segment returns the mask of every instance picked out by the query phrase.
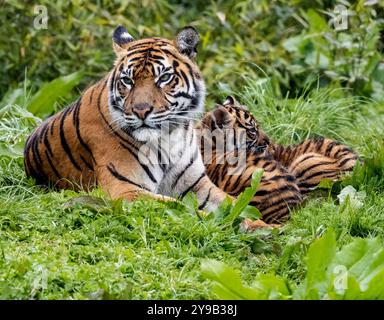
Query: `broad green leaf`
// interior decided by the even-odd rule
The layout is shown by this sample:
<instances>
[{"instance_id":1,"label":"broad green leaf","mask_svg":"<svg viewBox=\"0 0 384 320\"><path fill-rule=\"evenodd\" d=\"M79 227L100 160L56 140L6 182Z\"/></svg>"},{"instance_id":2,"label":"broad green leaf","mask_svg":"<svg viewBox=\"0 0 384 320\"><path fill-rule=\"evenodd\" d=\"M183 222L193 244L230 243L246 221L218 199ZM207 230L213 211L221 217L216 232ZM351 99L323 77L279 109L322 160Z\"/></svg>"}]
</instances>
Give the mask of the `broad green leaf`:
<instances>
[{"instance_id":1,"label":"broad green leaf","mask_svg":"<svg viewBox=\"0 0 384 320\"><path fill-rule=\"evenodd\" d=\"M252 288L243 286L239 273L225 264L219 261L215 260L207 259L208 260L203 260L201 265L202 273L204 277L213 281L213 291L217 294L220 299L231 299L235 300L248 299L259 299L260 296L257 290Z\"/></svg>"},{"instance_id":2,"label":"broad green leaf","mask_svg":"<svg viewBox=\"0 0 384 320\"><path fill-rule=\"evenodd\" d=\"M309 9L307 12L307 18L310 25L310 31L311 33L326 32L329 28L327 23L325 19L314 10L313 9Z\"/></svg>"},{"instance_id":3,"label":"broad green leaf","mask_svg":"<svg viewBox=\"0 0 384 320\"><path fill-rule=\"evenodd\" d=\"M257 289L261 292L265 299L277 299L288 298L291 294L286 281L281 277L277 276L273 274L262 274L257 276L256 280L252 287Z\"/></svg>"},{"instance_id":4,"label":"broad green leaf","mask_svg":"<svg viewBox=\"0 0 384 320\"><path fill-rule=\"evenodd\" d=\"M225 217L223 222L230 222L235 220L242 212L243 211L254 196L260 183L263 174L263 170L258 168L253 172L252 177L251 186L246 188L237 198L233 207L230 213Z\"/></svg>"},{"instance_id":5,"label":"broad green leaf","mask_svg":"<svg viewBox=\"0 0 384 320\"><path fill-rule=\"evenodd\" d=\"M193 193L193 192L189 192L183 197L182 202L188 210L191 213L195 213L198 209L198 200L196 194Z\"/></svg>"},{"instance_id":6,"label":"broad green leaf","mask_svg":"<svg viewBox=\"0 0 384 320\"><path fill-rule=\"evenodd\" d=\"M254 300L267 299L287 299L290 295L290 291L285 280L278 276L272 274L258 275L252 286L247 286L243 285L238 271L231 268L225 264L216 260L207 259L203 261L201 266L202 270L202 275L213 282L213 290L220 299L232 299L236 300L241 299L250 299Z\"/></svg>"},{"instance_id":7,"label":"broad green leaf","mask_svg":"<svg viewBox=\"0 0 384 320\"><path fill-rule=\"evenodd\" d=\"M248 218L253 220L257 220L258 219L262 216L260 212L257 208L253 206L248 205L241 211L243 212L239 215L243 218Z\"/></svg>"},{"instance_id":8,"label":"broad green leaf","mask_svg":"<svg viewBox=\"0 0 384 320\"><path fill-rule=\"evenodd\" d=\"M64 97L80 82L83 77L83 72L75 72L66 76L59 77L44 85L41 88L31 99L27 106L27 110L28 110L35 115L42 117L49 115L53 110L54 104L59 98Z\"/></svg>"},{"instance_id":9,"label":"broad green leaf","mask_svg":"<svg viewBox=\"0 0 384 320\"><path fill-rule=\"evenodd\" d=\"M324 282L327 278L327 268L331 262L335 255L336 251L336 239L334 231L330 229L320 238L315 240L311 245L306 256L307 272L305 283L306 291L306 295L310 298L318 299L322 291L325 291L325 286Z\"/></svg>"}]
</instances>

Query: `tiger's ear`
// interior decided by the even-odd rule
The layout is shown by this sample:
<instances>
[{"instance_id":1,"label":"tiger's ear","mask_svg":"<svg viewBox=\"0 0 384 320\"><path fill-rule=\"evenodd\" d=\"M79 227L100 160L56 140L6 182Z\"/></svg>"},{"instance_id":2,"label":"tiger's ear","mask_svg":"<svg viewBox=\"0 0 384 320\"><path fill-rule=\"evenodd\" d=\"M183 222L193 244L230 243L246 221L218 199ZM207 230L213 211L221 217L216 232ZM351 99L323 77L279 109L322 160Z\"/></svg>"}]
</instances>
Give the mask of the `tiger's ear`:
<instances>
[{"instance_id":1,"label":"tiger's ear","mask_svg":"<svg viewBox=\"0 0 384 320\"><path fill-rule=\"evenodd\" d=\"M133 39L133 38L124 27L120 25L114 31L112 39L113 41L113 47L116 54L117 55L121 54L125 49L127 44L135 39Z\"/></svg>"},{"instance_id":2,"label":"tiger's ear","mask_svg":"<svg viewBox=\"0 0 384 320\"><path fill-rule=\"evenodd\" d=\"M196 56L197 50L197 46L199 42L199 35L195 28L191 26L187 26L180 30L177 35L175 41L176 46L180 53L187 56L192 59Z\"/></svg>"},{"instance_id":3,"label":"tiger's ear","mask_svg":"<svg viewBox=\"0 0 384 320\"><path fill-rule=\"evenodd\" d=\"M232 96L227 96L224 102L223 103L224 106L230 105L234 105L237 104L237 103L236 99Z\"/></svg>"},{"instance_id":4,"label":"tiger's ear","mask_svg":"<svg viewBox=\"0 0 384 320\"><path fill-rule=\"evenodd\" d=\"M216 125L218 128L222 128L226 126L230 121L230 115L226 108L225 108L222 106L217 106L212 112L212 116Z\"/></svg>"},{"instance_id":5,"label":"tiger's ear","mask_svg":"<svg viewBox=\"0 0 384 320\"><path fill-rule=\"evenodd\" d=\"M248 110L248 107L239 103L233 96L227 96L227 97L223 103L224 106L233 106L241 108L245 110Z\"/></svg>"}]
</instances>

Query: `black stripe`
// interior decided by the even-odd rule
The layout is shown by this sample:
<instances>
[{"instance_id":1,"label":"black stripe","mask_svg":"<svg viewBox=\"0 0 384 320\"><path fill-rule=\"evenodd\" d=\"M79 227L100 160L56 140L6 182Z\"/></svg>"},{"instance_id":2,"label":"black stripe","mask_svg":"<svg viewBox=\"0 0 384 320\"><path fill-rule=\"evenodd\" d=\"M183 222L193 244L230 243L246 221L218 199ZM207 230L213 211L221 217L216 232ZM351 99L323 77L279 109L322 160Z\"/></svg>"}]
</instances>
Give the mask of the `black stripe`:
<instances>
[{"instance_id":1,"label":"black stripe","mask_svg":"<svg viewBox=\"0 0 384 320\"><path fill-rule=\"evenodd\" d=\"M179 91L181 92L177 92L173 97L175 98L182 97L189 99L193 99L193 96L192 96L185 92Z\"/></svg>"},{"instance_id":2,"label":"black stripe","mask_svg":"<svg viewBox=\"0 0 384 320\"><path fill-rule=\"evenodd\" d=\"M61 179L61 176L54 165L51 158L50 157L50 156L46 150L45 152L46 156L49 164L57 178L57 179Z\"/></svg>"},{"instance_id":3,"label":"black stripe","mask_svg":"<svg viewBox=\"0 0 384 320\"><path fill-rule=\"evenodd\" d=\"M64 130L64 123L65 119L70 111L71 111L71 108L69 107L66 109L65 109L61 117L60 124L60 136L61 144L64 150L68 156L73 165L78 171L82 171L80 166L79 165L75 160L73 156L70 148L66 140Z\"/></svg>"},{"instance_id":4,"label":"black stripe","mask_svg":"<svg viewBox=\"0 0 384 320\"><path fill-rule=\"evenodd\" d=\"M46 147L50 155L53 156L53 153L49 142L48 133L48 126L47 129L44 133L44 137L43 138L44 144Z\"/></svg>"},{"instance_id":5,"label":"black stripe","mask_svg":"<svg viewBox=\"0 0 384 320\"><path fill-rule=\"evenodd\" d=\"M93 86L90 93L90 97L89 104L92 104L93 100L93 95L95 87L96 86Z\"/></svg>"},{"instance_id":6,"label":"black stripe","mask_svg":"<svg viewBox=\"0 0 384 320\"><path fill-rule=\"evenodd\" d=\"M306 145L302 151L302 152L300 153L305 154L308 149L312 143L312 141L311 140L307 140Z\"/></svg>"},{"instance_id":7,"label":"black stripe","mask_svg":"<svg viewBox=\"0 0 384 320\"><path fill-rule=\"evenodd\" d=\"M335 144L336 143L333 142L329 143L329 144L325 151L325 155L328 156L329 156Z\"/></svg>"},{"instance_id":8,"label":"black stripe","mask_svg":"<svg viewBox=\"0 0 384 320\"><path fill-rule=\"evenodd\" d=\"M297 163L293 168L290 168L291 173L292 172L301 164L305 161L315 156L312 154L310 154L308 155L302 159L301 158L301 162Z\"/></svg>"},{"instance_id":9,"label":"black stripe","mask_svg":"<svg viewBox=\"0 0 384 320\"><path fill-rule=\"evenodd\" d=\"M51 135L53 135L54 131L54 125L56 121L56 116L51 123L50 132Z\"/></svg>"},{"instance_id":10,"label":"black stripe","mask_svg":"<svg viewBox=\"0 0 384 320\"><path fill-rule=\"evenodd\" d=\"M316 147L318 151L320 151L324 143L325 139L322 137L321 137L317 139L316 143Z\"/></svg>"},{"instance_id":11,"label":"black stripe","mask_svg":"<svg viewBox=\"0 0 384 320\"><path fill-rule=\"evenodd\" d=\"M307 181L311 180L313 178L324 175L323 178L328 177L332 177L333 175L337 175L337 172L334 170L326 170L318 172L312 174L304 179L308 180Z\"/></svg>"},{"instance_id":12,"label":"black stripe","mask_svg":"<svg viewBox=\"0 0 384 320\"><path fill-rule=\"evenodd\" d=\"M137 154L133 151L130 148L130 147L121 142L120 141L120 145L127 150L132 154L143 169L146 173L152 182L157 183L157 181L155 177L153 175L151 171L147 165L141 163L139 159Z\"/></svg>"},{"instance_id":13,"label":"black stripe","mask_svg":"<svg viewBox=\"0 0 384 320\"><path fill-rule=\"evenodd\" d=\"M202 178L206 176L205 172L203 173L202 173L196 181L183 192L182 192L180 196L181 198L183 197L190 191L200 182Z\"/></svg>"},{"instance_id":14,"label":"black stripe","mask_svg":"<svg viewBox=\"0 0 384 320\"><path fill-rule=\"evenodd\" d=\"M124 58L128 60L132 59L130 57L135 55L138 54L142 54L142 55L144 59L144 55L147 55L147 57L151 57L151 54L157 52L155 53L160 53L162 52L158 49L152 48L147 48L143 49L135 50L130 50Z\"/></svg>"},{"instance_id":15,"label":"black stripe","mask_svg":"<svg viewBox=\"0 0 384 320\"><path fill-rule=\"evenodd\" d=\"M357 160L357 156L356 155L351 158L347 158L343 160L338 164L341 166L343 166L345 164L349 161L353 160Z\"/></svg>"},{"instance_id":16,"label":"black stripe","mask_svg":"<svg viewBox=\"0 0 384 320\"><path fill-rule=\"evenodd\" d=\"M90 147L89 146L83 139L80 132L80 116L81 99L79 99L75 107L73 114L73 125L75 126L76 130L77 137L79 141L82 146L89 154L92 160L95 164L97 164Z\"/></svg>"},{"instance_id":17,"label":"black stripe","mask_svg":"<svg viewBox=\"0 0 384 320\"><path fill-rule=\"evenodd\" d=\"M223 187L222 188L223 190L227 192L231 190L228 190L228 188L231 182L231 175L230 177L228 174L227 179ZM239 176L241 177L240 173Z\"/></svg>"},{"instance_id":18,"label":"black stripe","mask_svg":"<svg viewBox=\"0 0 384 320\"><path fill-rule=\"evenodd\" d=\"M311 189L317 186L319 184L317 183L313 183L303 182L299 182L298 185L301 191L303 189L301 188L310 189Z\"/></svg>"},{"instance_id":19,"label":"black stripe","mask_svg":"<svg viewBox=\"0 0 384 320\"><path fill-rule=\"evenodd\" d=\"M245 183L241 184L240 182L241 178L245 177L244 176L240 174L239 174L234 184L233 185L237 188L228 192L234 192L238 190L240 188L244 188L245 186L249 186ZM249 180L252 175L251 173L246 180L247 181Z\"/></svg>"},{"instance_id":20,"label":"black stripe","mask_svg":"<svg viewBox=\"0 0 384 320\"><path fill-rule=\"evenodd\" d=\"M101 114L102 119L104 122L109 128L112 133L120 139L126 143L127 143L133 146L133 144L128 140L123 137L117 132L114 129L109 123L102 112L101 111L101 97L106 87L107 80L104 80L104 84L102 89L99 94L97 100L97 106L100 116ZM136 146L135 148L137 149Z\"/></svg>"},{"instance_id":21,"label":"black stripe","mask_svg":"<svg viewBox=\"0 0 384 320\"><path fill-rule=\"evenodd\" d=\"M177 184L178 183L180 179L192 165L197 158L199 153L197 149L196 149L188 164L178 175L176 179L172 184L171 188L174 189Z\"/></svg>"},{"instance_id":22,"label":"black stripe","mask_svg":"<svg viewBox=\"0 0 384 320\"><path fill-rule=\"evenodd\" d=\"M289 179L287 180L291 181L293 180L289 177L293 177L289 175L276 175L272 177L268 180L273 181L275 181L283 179L285 180ZM293 179L294 181L294 178Z\"/></svg>"},{"instance_id":23,"label":"black stripe","mask_svg":"<svg viewBox=\"0 0 384 320\"><path fill-rule=\"evenodd\" d=\"M289 215L289 209L290 209L289 205L287 206L282 205L279 209L278 207L277 210L272 214L274 215L269 215L267 218L270 223L273 222L281 222L281 220L280 219L284 217Z\"/></svg>"},{"instance_id":24,"label":"black stripe","mask_svg":"<svg viewBox=\"0 0 384 320\"><path fill-rule=\"evenodd\" d=\"M31 143L32 151L33 158L36 169L37 176L35 177L40 181L38 182L42 182L46 180L46 176L44 171L42 162L38 146L38 141L37 134L34 134L34 135L33 139Z\"/></svg>"},{"instance_id":25,"label":"black stripe","mask_svg":"<svg viewBox=\"0 0 384 320\"><path fill-rule=\"evenodd\" d=\"M28 147L25 148L24 155L25 166L29 173L29 176L31 176L36 179L38 179L40 175L35 169L33 165L32 164L32 160L30 156L29 155L30 151L33 155L33 151L31 148L31 141L33 137L34 139L34 135L33 135L29 137L27 141Z\"/></svg>"},{"instance_id":26,"label":"black stripe","mask_svg":"<svg viewBox=\"0 0 384 320\"><path fill-rule=\"evenodd\" d=\"M88 162L81 154L80 157L81 159L87 167L92 171L94 171L94 169L93 165Z\"/></svg>"},{"instance_id":27,"label":"black stripe","mask_svg":"<svg viewBox=\"0 0 384 320\"><path fill-rule=\"evenodd\" d=\"M294 187L295 186L289 185L285 185L278 189L269 190L261 189L259 190L255 193L255 197L258 196L260 197L265 196L271 197L282 194L283 192L287 192L291 191L299 193L299 190Z\"/></svg>"},{"instance_id":28,"label":"black stripe","mask_svg":"<svg viewBox=\"0 0 384 320\"><path fill-rule=\"evenodd\" d=\"M272 202L266 210L264 210L263 214L267 215L271 215L274 213L283 206L287 206L288 208L288 204L296 204L300 202L300 198L299 198L296 196L289 196L291 197L283 198L279 199L278 201Z\"/></svg>"},{"instance_id":29,"label":"black stripe","mask_svg":"<svg viewBox=\"0 0 384 320\"><path fill-rule=\"evenodd\" d=\"M145 190L150 191L149 189L143 186L138 184L127 178L123 176L119 173L117 171L115 167L112 163L109 163L108 167L107 165L107 168L112 175L119 180L125 182L129 183Z\"/></svg>"},{"instance_id":30,"label":"black stripe","mask_svg":"<svg viewBox=\"0 0 384 320\"><path fill-rule=\"evenodd\" d=\"M204 208L208 202L208 201L210 197L211 191L213 187L211 187L208 192L208 194L203 202L199 205L198 209L200 210Z\"/></svg>"},{"instance_id":31,"label":"black stripe","mask_svg":"<svg viewBox=\"0 0 384 320\"><path fill-rule=\"evenodd\" d=\"M39 131L40 129L39 139L39 143L42 143L43 139L43 138L45 134L48 129L48 122L46 122L40 127Z\"/></svg>"},{"instance_id":32,"label":"black stripe","mask_svg":"<svg viewBox=\"0 0 384 320\"><path fill-rule=\"evenodd\" d=\"M326 165L330 165L335 164L335 163L337 160L333 161L327 162L322 162L316 163L308 167L301 169L303 170L298 173L300 174L295 174L296 178L299 179L305 174L312 169L319 166Z\"/></svg>"},{"instance_id":33,"label":"black stripe","mask_svg":"<svg viewBox=\"0 0 384 320\"><path fill-rule=\"evenodd\" d=\"M113 72L111 78L109 91L110 90L112 93L114 90L113 91L114 87L115 81L116 67ZM121 68L123 65L123 63L120 67L120 70Z\"/></svg>"},{"instance_id":34,"label":"black stripe","mask_svg":"<svg viewBox=\"0 0 384 320\"><path fill-rule=\"evenodd\" d=\"M190 85L189 80L187 76L183 70L181 69L180 68L179 72L184 80L185 84L186 83L187 87L187 91L188 93L190 89Z\"/></svg>"}]
</instances>

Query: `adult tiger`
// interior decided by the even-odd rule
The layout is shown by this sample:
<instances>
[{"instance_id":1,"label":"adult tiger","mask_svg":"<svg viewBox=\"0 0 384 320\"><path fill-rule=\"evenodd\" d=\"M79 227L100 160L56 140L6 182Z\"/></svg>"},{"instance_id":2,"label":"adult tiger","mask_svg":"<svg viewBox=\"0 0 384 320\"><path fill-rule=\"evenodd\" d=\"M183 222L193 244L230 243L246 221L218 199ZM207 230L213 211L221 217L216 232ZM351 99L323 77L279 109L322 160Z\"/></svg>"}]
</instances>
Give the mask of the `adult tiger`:
<instances>
[{"instance_id":1,"label":"adult tiger","mask_svg":"<svg viewBox=\"0 0 384 320\"><path fill-rule=\"evenodd\" d=\"M79 100L42 123L30 136L25 145L25 169L28 176L34 177L39 184L49 184L61 188L91 188L96 185L101 186L113 198L125 198L131 201L141 194L147 194L159 199L172 200L168 197L184 196L189 191L196 192L200 209L214 210L227 195L214 185L206 175L195 135L193 119L195 115L203 111L205 88L201 74L194 60L199 37L194 27L184 27L173 41L161 38L153 38L134 40L124 27L120 26L115 29L113 36L113 43L116 59L113 69L100 81L86 90Z\"/></svg>"}]
</instances>

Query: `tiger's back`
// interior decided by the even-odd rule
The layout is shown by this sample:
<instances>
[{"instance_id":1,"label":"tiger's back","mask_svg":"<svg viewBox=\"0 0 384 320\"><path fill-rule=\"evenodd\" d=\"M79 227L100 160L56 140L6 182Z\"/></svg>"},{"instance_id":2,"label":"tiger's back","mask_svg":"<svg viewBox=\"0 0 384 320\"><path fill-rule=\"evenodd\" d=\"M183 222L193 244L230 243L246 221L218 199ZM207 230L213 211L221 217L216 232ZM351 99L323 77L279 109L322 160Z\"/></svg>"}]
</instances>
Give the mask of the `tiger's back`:
<instances>
[{"instance_id":1,"label":"tiger's back","mask_svg":"<svg viewBox=\"0 0 384 320\"><path fill-rule=\"evenodd\" d=\"M91 125L87 130L92 130L92 126L86 116L90 110L94 110L96 106L87 97L89 89L84 97L53 116L44 121L28 138L24 150L24 164L27 175L35 178L38 184L49 185L60 188L84 189L88 190L96 185L96 179L95 170L96 162L90 146L82 136L85 132L84 125ZM94 90L101 84L97 84L89 90ZM82 111L80 115L80 105L82 105ZM84 99L89 103L83 103Z\"/></svg>"},{"instance_id":2,"label":"tiger's back","mask_svg":"<svg viewBox=\"0 0 384 320\"><path fill-rule=\"evenodd\" d=\"M335 180L339 179L341 175L347 172L352 171L358 160L358 156L347 146L327 138L319 137L314 139L307 139L297 145L285 147L277 144L272 144L268 149L272 156L289 170L295 176L298 186L304 195L314 189L322 180L326 179Z\"/></svg>"}]
</instances>

